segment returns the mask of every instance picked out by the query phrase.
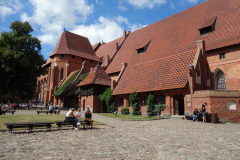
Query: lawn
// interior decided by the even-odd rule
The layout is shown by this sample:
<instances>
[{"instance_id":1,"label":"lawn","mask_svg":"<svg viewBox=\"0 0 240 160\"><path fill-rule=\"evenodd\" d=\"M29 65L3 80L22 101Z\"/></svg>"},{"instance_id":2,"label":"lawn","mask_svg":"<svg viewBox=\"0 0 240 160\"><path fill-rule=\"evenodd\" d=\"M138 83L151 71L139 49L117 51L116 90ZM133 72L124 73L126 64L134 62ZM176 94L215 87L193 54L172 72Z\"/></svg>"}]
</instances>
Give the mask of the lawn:
<instances>
[{"instance_id":1,"label":"lawn","mask_svg":"<svg viewBox=\"0 0 240 160\"><path fill-rule=\"evenodd\" d=\"M152 120L163 119L160 117L156 117L152 116L148 118L147 116L140 116L142 115L138 116L126 115L117 114L116 118L115 115L116 114L104 113L99 115L104 116L118 119L123 120L137 121L141 121Z\"/></svg>"},{"instance_id":2,"label":"lawn","mask_svg":"<svg viewBox=\"0 0 240 160\"><path fill-rule=\"evenodd\" d=\"M65 115L0 115L0 130L8 130L4 124L5 123L10 123L27 122L46 122L63 121L65 119ZM99 125L104 123L99 122L94 120L94 125ZM54 123L53 126L53 127L57 127ZM83 118L82 119L83 121Z\"/></svg>"}]
</instances>

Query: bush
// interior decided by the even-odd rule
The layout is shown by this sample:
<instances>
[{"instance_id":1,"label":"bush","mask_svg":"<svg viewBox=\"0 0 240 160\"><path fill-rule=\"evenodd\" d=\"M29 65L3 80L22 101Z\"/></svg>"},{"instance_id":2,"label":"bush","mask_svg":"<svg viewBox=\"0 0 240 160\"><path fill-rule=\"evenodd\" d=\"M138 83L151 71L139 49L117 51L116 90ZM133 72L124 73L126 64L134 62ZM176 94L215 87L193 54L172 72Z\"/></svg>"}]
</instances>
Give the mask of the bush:
<instances>
[{"instance_id":1,"label":"bush","mask_svg":"<svg viewBox=\"0 0 240 160\"><path fill-rule=\"evenodd\" d=\"M141 113L138 108L138 103L139 95L136 91L139 89L137 88L135 92L130 94L130 98L129 96L130 103L133 109L132 115L136 116L137 115L141 115Z\"/></svg>"},{"instance_id":2,"label":"bush","mask_svg":"<svg viewBox=\"0 0 240 160\"><path fill-rule=\"evenodd\" d=\"M166 107L166 104L162 104L158 105L155 105L155 110L159 115L160 116L161 115L161 111L164 111Z\"/></svg>"},{"instance_id":3,"label":"bush","mask_svg":"<svg viewBox=\"0 0 240 160\"><path fill-rule=\"evenodd\" d=\"M128 106L127 107L122 109L121 112L122 115L129 115L130 114Z\"/></svg>"},{"instance_id":4,"label":"bush","mask_svg":"<svg viewBox=\"0 0 240 160\"><path fill-rule=\"evenodd\" d=\"M156 114L154 102L154 98L155 96L151 93L150 93L147 98L147 113L148 111L150 116L154 116Z\"/></svg>"},{"instance_id":5,"label":"bush","mask_svg":"<svg viewBox=\"0 0 240 160\"><path fill-rule=\"evenodd\" d=\"M106 89L105 90L102 94L100 94L98 98L102 101L105 101L107 106L107 111L108 113L112 113L115 112L116 108L116 105L112 95L113 92L111 91L111 87Z\"/></svg>"}]
</instances>

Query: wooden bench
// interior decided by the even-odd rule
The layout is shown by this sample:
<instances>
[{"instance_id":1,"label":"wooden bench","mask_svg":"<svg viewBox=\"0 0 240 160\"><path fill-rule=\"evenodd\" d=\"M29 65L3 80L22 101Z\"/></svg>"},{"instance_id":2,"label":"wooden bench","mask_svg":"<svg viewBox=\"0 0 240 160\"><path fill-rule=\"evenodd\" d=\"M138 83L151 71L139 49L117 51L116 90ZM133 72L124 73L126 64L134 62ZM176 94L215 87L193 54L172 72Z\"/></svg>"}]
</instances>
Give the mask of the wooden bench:
<instances>
[{"instance_id":1,"label":"wooden bench","mask_svg":"<svg viewBox=\"0 0 240 160\"><path fill-rule=\"evenodd\" d=\"M41 113L47 113L45 114L51 113L49 114L55 113L56 115L57 111L53 111L53 112L47 110L45 111L35 111L39 114L38 115Z\"/></svg>"},{"instance_id":2,"label":"wooden bench","mask_svg":"<svg viewBox=\"0 0 240 160\"><path fill-rule=\"evenodd\" d=\"M60 130L61 126L66 125L72 125L73 129L74 127L74 123L73 122L59 121L54 121L57 126L58 126L58 130ZM83 125L83 120L80 121L81 125ZM87 126L90 126L90 122L89 124L86 123ZM93 122L94 122L94 121L93 120Z\"/></svg>"},{"instance_id":3,"label":"wooden bench","mask_svg":"<svg viewBox=\"0 0 240 160\"><path fill-rule=\"evenodd\" d=\"M37 109L41 109L42 110L46 108L43 107L33 107L31 108L36 110Z\"/></svg>"},{"instance_id":4,"label":"wooden bench","mask_svg":"<svg viewBox=\"0 0 240 160\"><path fill-rule=\"evenodd\" d=\"M211 122L211 115L206 113L206 120L207 122ZM190 116L186 116L184 117L188 120L193 120L193 115L188 115ZM203 117L201 116L200 118L198 115L198 121L203 121Z\"/></svg>"},{"instance_id":5,"label":"wooden bench","mask_svg":"<svg viewBox=\"0 0 240 160\"><path fill-rule=\"evenodd\" d=\"M13 128L29 128L29 132L31 132L34 126L35 127L47 127L50 131L50 128L54 122L24 122L20 123L4 123L9 130L9 132L13 133L12 132Z\"/></svg>"},{"instance_id":6,"label":"wooden bench","mask_svg":"<svg viewBox=\"0 0 240 160\"><path fill-rule=\"evenodd\" d=\"M2 114L5 115L7 113L12 113L12 115L17 111L2 111Z\"/></svg>"}]
</instances>

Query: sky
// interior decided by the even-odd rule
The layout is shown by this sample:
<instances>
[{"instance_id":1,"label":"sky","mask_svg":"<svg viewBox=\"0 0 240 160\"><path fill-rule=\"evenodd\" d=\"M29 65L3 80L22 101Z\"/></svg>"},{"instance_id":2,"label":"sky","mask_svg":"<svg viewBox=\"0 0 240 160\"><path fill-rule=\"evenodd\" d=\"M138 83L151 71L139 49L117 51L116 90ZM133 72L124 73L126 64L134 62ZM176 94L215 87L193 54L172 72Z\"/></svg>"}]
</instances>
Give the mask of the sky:
<instances>
[{"instance_id":1,"label":"sky","mask_svg":"<svg viewBox=\"0 0 240 160\"><path fill-rule=\"evenodd\" d=\"M41 52L46 60L54 49L64 29L66 30L82 36L87 37L92 45L102 41L106 43L123 36L123 32L124 30L132 32L143 27L145 27L170 16L203 2L207 0L0 0L0 32L9 32L11 23L17 20L24 22L24 21L28 21L34 30L31 34L41 40L42 49Z\"/></svg>"}]
</instances>

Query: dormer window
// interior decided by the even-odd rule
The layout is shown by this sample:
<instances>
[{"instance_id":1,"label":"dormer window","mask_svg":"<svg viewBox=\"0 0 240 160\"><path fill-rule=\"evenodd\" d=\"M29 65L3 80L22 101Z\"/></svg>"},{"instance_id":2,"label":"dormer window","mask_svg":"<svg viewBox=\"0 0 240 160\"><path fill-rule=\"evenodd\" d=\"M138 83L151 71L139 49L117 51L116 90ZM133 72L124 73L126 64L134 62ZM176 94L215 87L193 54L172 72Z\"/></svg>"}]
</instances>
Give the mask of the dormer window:
<instances>
[{"instance_id":1,"label":"dormer window","mask_svg":"<svg viewBox=\"0 0 240 160\"><path fill-rule=\"evenodd\" d=\"M212 18L211 18L205 21L201 28L199 29L200 33L200 36L208 34L214 31L215 30L215 26L217 18L218 17L214 17Z\"/></svg>"},{"instance_id":2,"label":"dormer window","mask_svg":"<svg viewBox=\"0 0 240 160\"><path fill-rule=\"evenodd\" d=\"M61 54L61 58L65 57L64 56L64 54Z\"/></svg>"},{"instance_id":3,"label":"dormer window","mask_svg":"<svg viewBox=\"0 0 240 160\"><path fill-rule=\"evenodd\" d=\"M226 54L224 53L219 55L220 59L225 59L226 58Z\"/></svg>"},{"instance_id":4,"label":"dormer window","mask_svg":"<svg viewBox=\"0 0 240 160\"><path fill-rule=\"evenodd\" d=\"M148 46L151 41L151 39L146 45L138 49L137 50L138 55L139 54L143 54L147 49Z\"/></svg>"}]
</instances>

